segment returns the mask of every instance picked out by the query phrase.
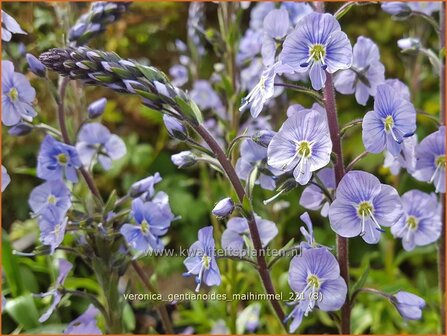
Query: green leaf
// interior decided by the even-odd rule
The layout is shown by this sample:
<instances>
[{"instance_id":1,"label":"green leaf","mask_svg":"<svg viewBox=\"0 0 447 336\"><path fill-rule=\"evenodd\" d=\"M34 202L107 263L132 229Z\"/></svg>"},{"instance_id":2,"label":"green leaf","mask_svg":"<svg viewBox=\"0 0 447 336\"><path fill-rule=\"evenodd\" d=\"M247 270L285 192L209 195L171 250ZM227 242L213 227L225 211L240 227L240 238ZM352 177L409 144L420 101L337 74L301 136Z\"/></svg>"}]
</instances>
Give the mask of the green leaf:
<instances>
[{"instance_id":1,"label":"green leaf","mask_svg":"<svg viewBox=\"0 0 447 336\"><path fill-rule=\"evenodd\" d=\"M367 280L369 273L369 265L364 271L360 277L356 282L351 288L351 295L359 289L363 287L365 284Z\"/></svg>"},{"instance_id":2,"label":"green leaf","mask_svg":"<svg viewBox=\"0 0 447 336\"><path fill-rule=\"evenodd\" d=\"M21 296L13 299L8 299L5 307L5 311L19 324L22 325L25 330L27 330L38 327L40 324L38 320L39 318L38 312L36 307L34 301L33 297L31 293L26 294Z\"/></svg>"},{"instance_id":3,"label":"green leaf","mask_svg":"<svg viewBox=\"0 0 447 336\"><path fill-rule=\"evenodd\" d=\"M116 190L113 190L110 195L105 205L103 213L104 216L107 216L108 213L114 210L115 206L115 204L118 198Z\"/></svg>"},{"instance_id":4,"label":"green leaf","mask_svg":"<svg viewBox=\"0 0 447 336\"><path fill-rule=\"evenodd\" d=\"M12 249L8 234L4 229L2 235L2 260L3 270L5 275L13 297L17 297L19 295L23 292L23 283L20 272L18 261L16 256L12 254Z\"/></svg>"}]
</instances>

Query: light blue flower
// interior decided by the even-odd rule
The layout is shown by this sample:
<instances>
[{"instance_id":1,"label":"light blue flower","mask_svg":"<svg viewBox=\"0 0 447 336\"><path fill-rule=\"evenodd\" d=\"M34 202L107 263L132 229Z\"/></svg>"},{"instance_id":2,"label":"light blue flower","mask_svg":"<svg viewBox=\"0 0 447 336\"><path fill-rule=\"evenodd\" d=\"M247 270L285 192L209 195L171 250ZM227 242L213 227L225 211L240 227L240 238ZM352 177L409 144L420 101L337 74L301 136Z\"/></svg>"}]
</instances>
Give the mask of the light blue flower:
<instances>
[{"instance_id":1,"label":"light blue flower","mask_svg":"<svg viewBox=\"0 0 447 336\"><path fill-rule=\"evenodd\" d=\"M99 314L99 310L94 306L90 304L84 313L70 323L64 331L64 334L83 335L95 335L102 334L101 330L97 326L96 316Z\"/></svg>"},{"instance_id":2,"label":"light blue flower","mask_svg":"<svg viewBox=\"0 0 447 336\"><path fill-rule=\"evenodd\" d=\"M2 61L2 121L5 126L13 126L19 123L23 119L30 122L37 114L33 107L33 102L36 96L35 89L30 84L27 78L22 74L14 71L14 66L12 62L8 61Z\"/></svg>"},{"instance_id":3,"label":"light blue flower","mask_svg":"<svg viewBox=\"0 0 447 336\"><path fill-rule=\"evenodd\" d=\"M13 34L22 34L27 35L27 34L20 26L15 19L4 11L3 10L1 11L2 17L2 40L8 43L11 39Z\"/></svg>"},{"instance_id":4,"label":"light blue flower","mask_svg":"<svg viewBox=\"0 0 447 336\"><path fill-rule=\"evenodd\" d=\"M355 93L355 97L358 103L365 106L370 96L375 96L377 91L377 86L381 84L385 81L385 67L380 61L380 56L378 47L371 39L361 36L359 36L353 48L353 58L352 67L349 69L337 72L334 79L334 85L337 91L343 94L351 94Z\"/></svg>"},{"instance_id":5,"label":"light blue flower","mask_svg":"<svg viewBox=\"0 0 447 336\"><path fill-rule=\"evenodd\" d=\"M151 251L160 251L165 247L160 238L166 234L172 222L175 218L170 209L169 204L161 200L146 201L140 198L132 200L132 215L136 222L136 225L130 224L125 224L121 227L120 231L130 246L134 249L145 254Z\"/></svg>"},{"instance_id":6,"label":"light blue flower","mask_svg":"<svg viewBox=\"0 0 447 336\"><path fill-rule=\"evenodd\" d=\"M289 274L289 284L292 290L296 293L300 293L300 298L294 302L295 306L291 313L287 316L286 321L293 320L289 327L289 332L293 333L300 325L304 316L307 316L316 307L323 311L335 311L340 309L346 300L347 288L345 281L340 275L340 269L337 260L327 248L320 248L304 249L300 256L295 256L290 263Z\"/></svg>"},{"instance_id":7,"label":"light blue flower","mask_svg":"<svg viewBox=\"0 0 447 336\"><path fill-rule=\"evenodd\" d=\"M420 144L416 148L416 167L413 175L416 179L434 184L436 192L441 193L445 193L446 158L445 139L445 126L441 126L438 131L432 133L423 139Z\"/></svg>"},{"instance_id":8,"label":"light blue flower","mask_svg":"<svg viewBox=\"0 0 447 336\"><path fill-rule=\"evenodd\" d=\"M109 170L112 165L112 160L117 160L123 157L126 153L126 147L123 140L118 136L110 133L110 131L103 125L99 123L87 123L79 131L76 145L76 149L79 155L81 161L84 166L89 167L96 158L105 170Z\"/></svg>"},{"instance_id":9,"label":"light blue flower","mask_svg":"<svg viewBox=\"0 0 447 336\"><path fill-rule=\"evenodd\" d=\"M396 176L400 173L401 168L406 169L409 174L413 174L416 168L416 154L417 140L417 136L415 133L413 136L405 138L402 143L402 150L398 156L393 155L387 151L385 153L384 167L389 168L392 174Z\"/></svg>"},{"instance_id":10,"label":"light blue flower","mask_svg":"<svg viewBox=\"0 0 447 336\"><path fill-rule=\"evenodd\" d=\"M53 296L53 301L49 309L39 318L39 322L41 323L45 322L49 318L56 308L62 298L62 295L59 289L64 283L69 273L73 266L71 263L64 259L58 259L59 274L53 287L50 291L41 294L38 296L42 297Z\"/></svg>"},{"instance_id":11,"label":"light blue flower","mask_svg":"<svg viewBox=\"0 0 447 336\"><path fill-rule=\"evenodd\" d=\"M226 230L223 232L221 240L222 248L228 251L230 255L240 255L247 247L247 239L251 242L251 238L247 219L243 217L233 217L228 221ZM255 214L256 224L263 247L266 247L273 238L278 234L278 230L276 224L271 221L263 219Z\"/></svg>"},{"instance_id":12,"label":"light blue flower","mask_svg":"<svg viewBox=\"0 0 447 336\"><path fill-rule=\"evenodd\" d=\"M50 247L50 254L54 253L57 247L59 247L63 240L64 240L66 228L68 223L68 219L64 214L60 212L46 211L41 214L38 219L40 231L40 240L43 245Z\"/></svg>"},{"instance_id":13,"label":"light blue flower","mask_svg":"<svg viewBox=\"0 0 447 336\"><path fill-rule=\"evenodd\" d=\"M2 165L2 178L1 187L1 191L4 192L4 191L9 184L11 180L11 179L8 173L6 168Z\"/></svg>"},{"instance_id":14,"label":"light blue flower","mask_svg":"<svg viewBox=\"0 0 447 336\"><path fill-rule=\"evenodd\" d=\"M283 45L283 49L279 57L283 64L288 65L296 72L306 72L308 69L313 89L319 90L324 87L326 78L326 72L333 73L337 71L350 68L352 63L352 47L345 33L341 31L340 25L334 17L329 14L311 13L303 18L292 32L287 36Z\"/></svg>"},{"instance_id":15,"label":"light blue flower","mask_svg":"<svg viewBox=\"0 0 447 336\"><path fill-rule=\"evenodd\" d=\"M263 61L265 66L272 66L275 62L275 58L278 46L281 41L286 35L290 27L289 16L287 10L283 9L273 9L264 19L263 24L263 28L264 34L262 44L262 55Z\"/></svg>"},{"instance_id":16,"label":"light blue flower","mask_svg":"<svg viewBox=\"0 0 447 336\"><path fill-rule=\"evenodd\" d=\"M437 198L435 194L427 194L418 190L411 190L402 195L402 199L404 214L395 225L391 226L391 231L395 237L402 238L402 243L405 250L409 251L413 250L416 246L424 246L434 242L439 239L441 233L442 223L439 211Z\"/></svg>"},{"instance_id":17,"label":"light blue flower","mask_svg":"<svg viewBox=\"0 0 447 336\"><path fill-rule=\"evenodd\" d=\"M28 202L34 214L39 215L45 214L47 212L52 212L56 218L64 217L67 212L70 208L72 204L70 198L71 194L68 188L62 180L51 180L53 181L48 181L38 186L32 190Z\"/></svg>"},{"instance_id":18,"label":"light blue flower","mask_svg":"<svg viewBox=\"0 0 447 336\"><path fill-rule=\"evenodd\" d=\"M184 264L189 272L184 273L184 276L188 276L195 275L197 286L195 291L198 292L202 283L204 283L208 286L218 286L221 282L221 276L215 257L215 244L213 236L213 226L208 226L199 230L198 235L198 240L189 248L188 257L184 260Z\"/></svg>"},{"instance_id":19,"label":"light blue flower","mask_svg":"<svg viewBox=\"0 0 447 336\"><path fill-rule=\"evenodd\" d=\"M377 244L381 237L382 226L389 227L397 223L403 215L402 203L397 192L393 187L380 183L379 179L373 175L369 173L361 171L350 171L341 180L337 188L335 198L329 209L329 218L332 229L338 234L344 237L354 237L360 235L367 244Z\"/></svg>"},{"instance_id":20,"label":"light blue flower","mask_svg":"<svg viewBox=\"0 0 447 336\"><path fill-rule=\"evenodd\" d=\"M293 171L294 179L302 185L306 185L309 181L313 172L326 166L329 162L332 149L332 143L329 134L327 124L319 112L314 110L306 110L301 112L292 114L283 124L278 132L271 141L268 148L268 165L283 172Z\"/></svg>"},{"instance_id":21,"label":"light blue flower","mask_svg":"<svg viewBox=\"0 0 447 336\"><path fill-rule=\"evenodd\" d=\"M57 141L49 135L47 135L42 142L38 157L37 172L38 177L45 180L57 180L61 179L65 176L71 182L76 183L78 180L76 169L81 166L81 162L77 153L75 147Z\"/></svg>"},{"instance_id":22,"label":"light blue flower","mask_svg":"<svg viewBox=\"0 0 447 336\"><path fill-rule=\"evenodd\" d=\"M396 156L401 152L403 139L411 136L415 133L416 127L416 112L412 104L407 100L402 98L386 84L382 84L377 87L377 93L375 97L374 110L369 112L364 116L362 124L362 136L363 142L367 151L373 153L379 153L386 149L393 155Z\"/></svg>"}]
</instances>

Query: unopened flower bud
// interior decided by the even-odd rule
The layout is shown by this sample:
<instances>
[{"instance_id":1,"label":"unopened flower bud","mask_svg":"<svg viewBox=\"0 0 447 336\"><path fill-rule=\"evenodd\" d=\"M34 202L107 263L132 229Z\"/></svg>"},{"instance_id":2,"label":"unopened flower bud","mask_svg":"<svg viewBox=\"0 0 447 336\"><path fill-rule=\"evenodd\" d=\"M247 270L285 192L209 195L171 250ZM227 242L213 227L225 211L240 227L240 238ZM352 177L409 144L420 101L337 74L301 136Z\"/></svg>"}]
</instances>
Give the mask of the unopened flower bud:
<instances>
[{"instance_id":1,"label":"unopened flower bud","mask_svg":"<svg viewBox=\"0 0 447 336\"><path fill-rule=\"evenodd\" d=\"M216 216L217 217L226 217L230 215L233 211L235 207L233 200L231 198L227 197L218 202L215 206L212 211L212 214Z\"/></svg>"},{"instance_id":2,"label":"unopened flower bud","mask_svg":"<svg viewBox=\"0 0 447 336\"><path fill-rule=\"evenodd\" d=\"M28 124L22 123L20 123L15 125L8 130L8 134L12 136L23 136L28 134L33 130L33 126Z\"/></svg>"},{"instance_id":3,"label":"unopened flower bud","mask_svg":"<svg viewBox=\"0 0 447 336\"><path fill-rule=\"evenodd\" d=\"M184 141L187 137L187 131L184 125L177 119L171 116L165 114L164 116L163 114L163 120L169 134L172 137Z\"/></svg>"},{"instance_id":4,"label":"unopened flower bud","mask_svg":"<svg viewBox=\"0 0 447 336\"><path fill-rule=\"evenodd\" d=\"M87 110L89 119L93 119L96 118L102 115L104 112L107 101L107 99L106 98L102 98L100 99L95 101L89 105Z\"/></svg>"},{"instance_id":5,"label":"unopened flower bud","mask_svg":"<svg viewBox=\"0 0 447 336\"><path fill-rule=\"evenodd\" d=\"M420 48L421 44L419 39L409 37L411 38L406 38L398 40L397 44L400 49L405 50L409 49L413 49L415 50Z\"/></svg>"},{"instance_id":6,"label":"unopened flower bud","mask_svg":"<svg viewBox=\"0 0 447 336\"><path fill-rule=\"evenodd\" d=\"M422 310L425 306L425 301L421 298L413 294L408 292L400 291L391 297L391 301L399 312L402 317L407 320L417 320L421 319L422 315Z\"/></svg>"},{"instance_id":7,"label":"unopened flower bud","mask_svg":"<svg viewBox=\"0 0 447 336\"><path fill-rule=\"evenodd\" d=\"M33 55L29 53L26 54L26 58L30 71L32 72L37 76L41 77L45 77L46 73L46 68L44 64L38 59Z\"/></svg>"},{"instance_id":8,"label":"unopened flower bud","mask_svg":"<svg viewBox=\"0 0 447 336\"><path fill-rule=\"evenodd\" d=\"M171 156L171 159L174 164L179 168L186 168L191 166L195 164L197 160L196 156L190 151L183 151L179 153Z\"/></svg>"}]
</instances>

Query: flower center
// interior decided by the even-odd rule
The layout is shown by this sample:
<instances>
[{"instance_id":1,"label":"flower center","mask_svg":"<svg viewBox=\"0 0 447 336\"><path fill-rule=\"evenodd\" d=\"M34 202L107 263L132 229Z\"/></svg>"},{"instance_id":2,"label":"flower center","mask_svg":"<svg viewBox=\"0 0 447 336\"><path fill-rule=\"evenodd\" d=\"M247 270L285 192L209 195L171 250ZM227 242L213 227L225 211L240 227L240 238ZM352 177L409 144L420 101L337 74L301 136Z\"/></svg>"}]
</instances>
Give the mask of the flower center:
<instances>
[{"instance_id":1,"label":"flower center","mask_svg":"<svg viewBox=\"0 0 447 336\"><path fill-rule=\"evenodd\" d=\"M302 141L297 144L296 149L297 153L301 156L307 158L310 156L311 156L311 144L307 141Z\"/></svg>"},{"instance_id":2,"label":"flower center","mask_svg":"<svg viewBox=\"0 0 447 336\"><path fill-rule=\"evenodd\" d=\"M369 216L373 213L373 207L371 203L367 201L363 201L365 202L362 202L358 205L357 212L360 217L364 217Z\"/></svg>"},{"instance_id":3,"label":"flower center","mask_svg":"<svg viewBox=\"0 0 447 336\"><path fill-rule=\"evenodd\" d=\"M388 132L390 132L392 129L394 125L394 121L392 116L387 116L385 119L384 123L385 129Z\"/></svg>"},{"instance_id":4,"label":"flower center","mask_svg":"<svg viewBox=\"0 0 447 336\"><path fill-rule=\"evenodd\" d=\"M49 204L54 204L52 205L56 204L57 200L57 198L53 195L49 195L47 200Z\"/></svg>"},{"instance_id":5,"label":"flower center","mask_svg":"<svg viewBox=\"0 0 447 336\"><path fill-rule=\"evenodd\" d=\"M315 275L311 274L307 279L307 282L310 287L314 288L319 289L321 284L320 283L320 279Z\"/></svg>"},{"instance_id":6,"label":"flower center","mask_svg":"<svg viewBox=\"0 0 447 336\"><path fill-rule=\"evenodd\" d=\"M202 265L206 268L204 269L209 269L210 267L211 262L211 258L209 256L205 255L204 255L201 260Z\"/></svg>"},{"instance_id":7,"label":"flower center","mask_svg":"<svg viewBox=\"0 0 447 336\"><path fill-rule=\"evenodd\" d=\"M315 62L317 62L323 60L326 54L325 46L320 44L315 44L311 46L309 51L310 55Z\"/></svg>"},{"instance_id":8,"label":"flower center","mask_svg":"<svg viewBox=\"0 0 447 336\"><path fill-rule=\"evenodd\" d=\"M68 158L66 154L62 153L57 155L57 160L60 165L66 165L68 162Z\"/></svg>"},{"instance_id":9,"label":"flower center","mask_svg":"<svg viewBox=\"0 0 447 336\"><path fill-rule=\"evenodd\" d=\"M15 102L18 98L18 92L16 88L14 87L9 91L8 95L13 102Z\"/></svg>"},{"instance_id":10,"label":"flower center","mask_svg":"<svg viewBox=\"0 0 447 336\"><path fill-rule=\"evenodd\" d=\"M149 232L149 227L150 227L149 223L145 220L143 220L141 224L141 231L145 234Z\"/></svg>"},{"instance_id":11,"label":"flower center","mask_svg":"<svg viewBox=\"0 0 447 336\"><path fill-rule=\"evenodd\" d=\"M417 218L413 216L409 216L406 223L407 225L410 230L416 230L418 226L418 222Z\"/></svg>"},{"instance_id":12,"label":"flower center","mask_svg":"<svg viewBox=\"0 0 447 336\"><path fill-rule=\"evenodd\" d=\"M435 161L435 165L438 167L439 166L441 168L445 168L446 166L446 159L445 155L441 155L437 157Z\"/></svg>"}]
</instances>

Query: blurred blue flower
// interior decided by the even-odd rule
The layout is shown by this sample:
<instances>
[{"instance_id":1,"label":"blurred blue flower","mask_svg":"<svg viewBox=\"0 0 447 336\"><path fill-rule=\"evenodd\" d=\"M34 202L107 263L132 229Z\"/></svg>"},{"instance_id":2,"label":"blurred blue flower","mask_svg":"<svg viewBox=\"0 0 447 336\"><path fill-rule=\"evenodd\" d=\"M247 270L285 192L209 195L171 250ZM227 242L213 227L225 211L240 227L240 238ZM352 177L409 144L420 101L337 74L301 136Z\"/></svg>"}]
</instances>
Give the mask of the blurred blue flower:
<instances>
[{"instance_id":1,"label":"blurred blue flower","mask_svg":"<svg viewBox=\"0 0 447 336\"><path fill-rule=\"evenodd\" d=\"M246 331L252 335L258 328L260 324L260 317L261 305L258 301L247 306L243 311L238 314L236 321L236 328L237 334L242 334Z\"/></svg>"},{"instance_id":2,"label":"blurred blue flower","mask_svg":"<svg viewBox=\"0 0 447 336\"><path fill-rule=\"evenodd\" d=\"M60 301L62 297L62 293L58 289L64 285L65 280L73 266L71 263L64 259L58 259L59 274L53 287L54 288L45 293L42 293L38 296L42 297L53 296L53 301L49 309L39 318L39 322L41 323L45 322L49 318L56 308Z\"/></svg>"},{"instance_id":3,"label":"blurred blue flower","mask_svg":"<svg viewBox=\"0 0 447 336\"><path fill-rule=\"evenodd\" d=\"M204 80L195 81L192 89L189 93L190 98L203 110L211 109L216 111L217 114L222 113L224 107L219 96L213 89L211 85L208 81Z\"/></svg>"},{"instance_id":4,"label":"blurred blue flower","mask_svg":"<svg viewBox=\"0 0 447 336\"><path fill-rule=\"evenodd\" d=\"M126 147L123 140L118 136L110 133L110 131L103 125L99 123L90 123L83 125L79 132L76 147L80 160L84 166L89 167L96 158L105 170L109 170L112 165L112 160L117 160L123 157L126 153Z\"/></svg>"},{"instance_id":5,"label":"blurred blue flower","mask_svg":"<svg viewBox=\"0 0 447 336\"><path fill-rule=\"evenodd\" d=\"M353 58L352 67L349 69L337 72L334 79L334 85L337 91L343 94L353 94L355 91L355 97L358 103L365 106L370 96L375 96L377 91L377 86L385 81L385 67L380 61L380 55L378 47L371 39L361 36L359 36L356 43L353 48Z\"/></svg>"},{"instance_id":6,"label":"blurred blue flower","mask_svg":"<svg viewBox=\"0 0 447 336\"><path fill-rule=\"evenodd\" d=\"M140 198L132 200L132 215L136 222L136 225L130 224L125 224L121 227L120 231L128 243L133 249L146 254L151 251L160 251L165 247L160 238L166 234L172 222L175 218L170 209L169 204L163 202L147 201Z\"/></svg>"},{"instance_id":7,"label":"blurred blue flower","mask_svg":"<svg viewBox=\"0 0 447 336\"><path fill-rule=\"evenodd\" d=\"M438 1L422 1L418 2L408 2L408 6L410 7L412 11L424 13L426 15L432 15L434 11L435 12L440 10L442 2Z\"/></svg>"},{"instance_id":8,"label":"blurred blue flower","mask_svg":"<svg viewBox=\"0 0 447 336\"><path fill-rule=\"evenodd\" d=\"M13 126L19 123L23 119L29 121L31 121L37 114L32 105L36 95L35 90L30 84L27 78L22 74L14 71L14 66L12 62L8 61L2 61L2 121L5 126Z\"/></svg>"},{"instance_id":9,"label":"blurred blue flower","mask_svg":"<svg viewBox=\"0 0 447 336\"><path fill-rule=\"evenodd\" d=\"M391 227L391 231L395 237L402 238L402 243L405 250L409 251L413 250L416 246L423 246L434 242L440 237L442 225L441 218L439 213L438 202L437 198L435 194L427 194L418 190L411 190L402 195L402 199L404 214L396 224Z\"/></svg>"},{"instance_id":10,"label":"blurred blue flower","mask_svg":"<svg viewBox=\"0 0 447 336\"><path fill-rule=\"evenodd\" d=\"M6 168L2 165L2 174L1 187L1 191L4 192L4 191L9 184L11 180L11 179L8 173Z\"/></svg>"},{"instance_id":11,"label":"blurred blue flower","mask_svg":"<svg viewBox=\"0 0 447 336\"><path fill-rule=\"evenodd\" d=\"M63 217L71 206L70 191L62 180L51 180L53 181L48 181L38 186L32 190L28 202L35 215L42 215L47 212L51 212L58 218Z\"/></svg>"},{"instance_id":12,"label":"blurred blue flower","mask_svg":"<svg viewBox=\"0 0 447 336\"><path fill-rule=\"evenodd\" d=\"M313 12L313 10L311 6L307 3L301 2L295 2L291 1L289 2L282 2L280 8L285 9L286 9L289 14L290 22L291 23L293 27L294 26L304 17L309 14Z\"/></svg>"},{"instance_id":13,"label":"blurred blue flower","mask_svg":"<svg viewBox=\"0 0 447 336\"><path fill-rule=\"evenodd\" d=\"M410 4L406 2L385 2L381 4L381 6L382 10L394 16L407 16L411 13L411 9L408 4Z\"/></svg>"},{"instance_id":14,"label":"blurred blue flower","mask_svg":"<svg viewBox=\"0 0 447 336\"><path fill-rule=\"evenodd\" d=\"M373 175L369 173L361 171L349 171L342 179L337 187L335 201L330 205L329 214L330 224L333 230L338 234L344 237L349 237L362 236L363 240L369 244L375 244L380 240L381 234L379 233L384 232L381 226L393 226L403 215L402 203L397 192L393 187L380 183L379 179Z\"/></svg>"},{"instance_id":15,"label":"blurred blue flower","mask_svg":"<svg viewBox=\"0 0 447 336\"><path fill-rule=\"evenodd\" d=\"M422 309L424 309L426 304L424 300L418 296L414 294L407 292L403 291L399 291L399 292L392 296L391 301L395 306L399 312L402 317L407 320L418 320L422 318Z\"/></svg>"},{"instance_id":16,"label":"blurred blue flower","mask_svg":"<svg viewBox=\"0 0 447 336\"><path fill-rule=\"evenodd\" d=\"M196 280L197 286L194 291L198 292L202 283L204 283L208 286L220 285L221 281L221 276L215 257L215 242L213 236L213 226L208 226L199 230L198 235L198 241L191 245L188 251L188 257L183 261L188 271L182 275L187 276L196 275Z\"/></svg>"},{"instance_id":17,"label":"blurred blue flower","mask_svg":"<svg viewBox=\"0 0 447 336\"><path fill-rule=\"evenodd\" d=\"M283 124L278 132L273 138L268 147L268 164L274 168L284 172L292 171L296 181L302 185L307 184L311 177L312 172L324 167L329 163L332 148L332 144L326 122L318 111L312 110L304 110L289 117Z\"/></svg>"},{"instance_id":18,"label":"blurred blue flower","mask_svg":"<svg viewBox=\"0 0 447 336\"><path fill-rule=\"evenodd\" d=\"M241 255L245 248L249 248L250 245L247 246L247 242L251 242L250 233L247 219L243 217L232 217L227 223L227 228L222 234L221 240L222 248L226 250L231 255ZM255 215L256 224L263 247L267 246L270 241L279 233L276 225L274 222L267 220Z\"/></svg>"},{"instance_id":19,"label":"blurred blue flower","mask_svg":"<svg viewBox=\"0 0 447 336\"><path fill-rule=\"evenodd\" d=\"M278 45L281 41L286 35L290 27L289 16L287 10L283 9L274 9L268 13L263 22L263 30L264 32L262 44L262 55L263 61L265 66L272 66L275 62L275 58L278 47Z\"/></svg>"},{"instance_id":20,"label":"blurred blue flower","mask_svg":"<svg viewBox=\"0 0 447 336\"><path fill-rule=\"evenodd\" d=\"M304 249L300 256L295 256L290 263L289 276L289 285L294 292L301 294L300 298L295 303L295 307L285 320L293 319L289 327L289 330L292 334L300 325L304 316L307 316L316 306L323 311L334 311L340 309L346 300L347 288L345 281L340 275L340 271L338 263L335 257L325 248Z\"/></svg>"},{"instance_id":21,"label":"blurred blue flower","mask_svg":"<svg viewBox=\"0 0 447 336\"><path fill-rule=\"evenodd\" d=\"M83 335L95 335L102 334L101 330L97 326L96 316L99 314L99 310L94 306L90 304L84 313L70 323L64 331L64 334Z\"/></svg>"},{"instance_id":22,"label":"blurred blue flower","mask_svg":"<svg viewBox=\"0 0 447 336\"><path fill-rule=\"evenodd\" d=\"M81 162L77 153L75 147L57 141L48 134L44 139L41 145L38 157L37 170L37 176L42 179L47 180L56 180L61 179L65 176L71 182L76 183L78 180L76 169L81 166Z\"/></svg>"},{"instance_id":23,"label":"blurred blue flower","mask_svg":"<svg viewBox=\"0 0 447 336\"><path fill-rule=\"evenodd\" d=\"M259 30L262 29L263 22L268 13L275 9L275 3L273 2L259 2L251 9L250 14L250 21L249 25L251 29L255 30Z\"/></svg>"},{"instance_id":24,"label":"blurred blue flower","mask_svg":"<svg viewBox=\"0 0 447 336\"><path fill-rule=\"evenodd\" d=\"M235 207L233 200L231 198L227 197L219 201L214 207L212 211L212 214L217 217L223 218L229 216L233 211Z\"/></svg>"},{"instance_id":25,"label":"blurred blue flower","mask_svg":"<svg viewBox=\"0 0 447 336\"><path fill-rule=\"evenodd\" d=\"M90 119L98 118L99 117L104 113L105 107L107 103L107 99L103 97L95 101L90 104L89 105L87 109L88 115Z\"/></svg>"},{"instance_id":26,"label":"blurred blue flower","mask_svg":"<svg viewBox=\"0 0 447 336\"><path fill-rule=\"evenodd\" d=\"M3 10L1 11L2 17L2 40L6 42L10 41L12 37L12 34L23 34L27 35L28 34L24 31L22 29L15 19L4 11Z\"/></svg>"},{"instance_id":27,"label":"blurred blue flower","mask_svg":"<svg viewBox=\"0 0 447 336\"><path fill-rule=\"evenodd\" d=\"M386 149L393 155L397 156L401 151L404 138L412 136L416 129L416 112L411 102L402 98L393 91L392 88L385 84L377 86L377 92L374 103L374 110L369 112L364 116L362 124L362 137L364 145L367 151L373 153L379 153Z\"/></svg>"},{"instance_id":28,"label":"blurred blue flower","mask_svg":"<svg viewBox=\"0 0 447 336\"><path fill-rule=\"evenodd\" d=\"M180 87L187 83L189 78L188 71L188 70L185 66L180 64L175 64L177 65L173 65L169 70L169 73L172 78L172 84L177 87Z\"/></svg>"},{"instance_id":29,"label":"blurred blue flower","mask_svg":"<svg viewBox=\"0 0 447 336\"><path fill-rule=\"evenodd\" d=\"M413 174L415 170L416 166L416 154L417 140L417 136L415 133L413 136L405 138L402 143L402 150L398 156L394 156L386 150L385 154L384 167L390 169L391 173L395 176L399 174L401 168L406 169L408 173Z\"/></svg>"},{"instance_id":30,"label":"blurred blue flower","mask_svg":"<svg viewBox=\"0 0 447 336\"><path fill-rule=\"evenodd\" d=\"M420 144L416 148L416 167L413 175L416 179L434 184L437 193L445 193L446 158L445 141L445 126L441 126L438 131L432 133L423 139Z\"/></svg>"},{"instance_id":31,"label":"blurred blue flower","mask_svg":"<svg viewBox=\"0 0 447 336\"><path fill-rule=\"evenodd\" d=\"M155 193L154 186L158 183L162 181L161 175L157 172L152 176L149 176L144 179L141 180L134 183L131 187L129 191L129 195L134 198L139 197L141 196L142 198L149 199L153 197Z\"/></svg>"},{"instance_id":32,"label":"blurred blue flower","mask_svg":"<svg viewBox=\"0 0 447 336\"><path fill-rule=\"evenodd\" d=\"M46 211L41 214L38 219L40 231L40 240L43 245L50 247L50 254L54 253L57 247L59 247L64 239L65 235L66 227L68 223L68 219L64 214L60 212Z\"/></svg>"},{"instance_id":33,"label":"blurred blue flower","mask_svg":"<svg viewBox=\"0 0 447 336\"><path fill-rule=\"evenodd\" d=\"M251 65L253 60L261 51L262 46L263 36L262 30L258 29L256 30L248 28L245 32L240 41L239 46L239 50L236 59L238 65L242 65L243 63L247 62ZM241 81L243 78L241 75Z\"/></svg>"},{"instance_id":34,"label":"blurred blue flower","mask_svg":"<svg viewBox=\"0 0 447 336\"><path fill-rule=\"evenodd\" d=\"M283 49L279 57L283 64L289 65L295 72L304 72L308 70L312 85L315 90L319 90L324 87L326 78L326 71L333 73L336 71L350 68L352 63L352 47L345 33L341 31L340 25L334 17L330 14L310 13L302 19L293 31L287 36L283 45ZM326 27L322 30L318 27Z\"/></svg>"},{"instance_id":35,"label":"blurred blue flower","mask_svg":"<svg viewBox=\"0 0 447 336\"><path fill-rule=\"evenodd\" d=\"M323 217L327 217L329 211L330 201L324 193L320 187L314 184L309 184L303 191L300 198L299 204L305 208L311 210L316 210L321 209L321 214ZM317 172L318 179L322 182L324 187L331 193L335 190L335 177L333 168L324 168ZM314 177L312 182L318 183Z\"/></svg>"}]
</instances>

